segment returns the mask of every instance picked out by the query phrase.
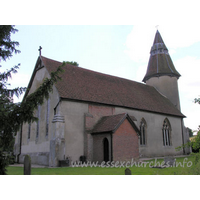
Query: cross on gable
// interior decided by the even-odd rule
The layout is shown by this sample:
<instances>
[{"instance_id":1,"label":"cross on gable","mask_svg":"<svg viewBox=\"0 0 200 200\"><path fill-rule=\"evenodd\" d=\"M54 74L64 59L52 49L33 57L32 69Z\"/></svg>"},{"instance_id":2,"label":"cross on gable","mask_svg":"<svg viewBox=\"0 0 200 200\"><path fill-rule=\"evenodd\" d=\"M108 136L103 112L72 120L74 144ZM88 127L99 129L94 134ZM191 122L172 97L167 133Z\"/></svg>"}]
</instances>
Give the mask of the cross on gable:
<instances>
[{"instance_id":1,"label":"cross on gable","mask_svg":"<svg viewBox=\"0 0 200 200\"><path fill-rule=\"evenodd\" d=\"M40 57L41 56L41 52L42 48L40 45L38 50L39 52Z\"/></svg>"}]
</instances>

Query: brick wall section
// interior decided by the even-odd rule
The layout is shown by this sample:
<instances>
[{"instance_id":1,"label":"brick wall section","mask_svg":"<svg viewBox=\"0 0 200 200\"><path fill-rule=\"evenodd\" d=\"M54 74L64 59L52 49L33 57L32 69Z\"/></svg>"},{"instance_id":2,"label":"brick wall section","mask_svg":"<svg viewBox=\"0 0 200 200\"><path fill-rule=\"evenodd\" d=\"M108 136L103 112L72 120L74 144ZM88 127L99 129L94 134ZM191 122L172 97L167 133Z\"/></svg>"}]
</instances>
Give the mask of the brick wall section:
<instances>
[{"instance_id":1,"label":"brick wall section","mask_svg":"<svg viewBox=\"0 0 200 200\"><path fill-rule=\"evenodd\" d=\"M88 161L89 160L96 160L96 155L93 155L93 148L94 150L96 143L94 146L93 143L93 136L90 135L90 130L92 130L93 129L95 125L101 117L105 116L109 116L114 114L115 110L115 108L110 106L106 106L94 105L90 104L89 106L88 104L88 112L89 113L85 114L85 131L84 148L84 153L86 156Z\"/></svg>"},{"instance_id":2,"label":"brick wall section","mask_svg":"<svg viewBox=\"0 0 200 200\"><path fill-rule=\"evenodd\" d=\"M132 158L138 158L139 156L139 147L138 138L137 134L127 119L126 119L116 131L113 135L113 161L131 161Z\"/></svg>"},{"instance_id":3,"label":"brick wall section","mask_svg":"<svg viewBox=\"0 0 200 200\"><path fill-rule=\"evenodd\" d=\"M94 126L98 121L101 117L105 116L109 116L114 114L115 110L115 108L113 107L107 106L89 105L88 108L88 113L86 117L86 130L90 130L94 128Z\"/></svg>"}]
</instances>

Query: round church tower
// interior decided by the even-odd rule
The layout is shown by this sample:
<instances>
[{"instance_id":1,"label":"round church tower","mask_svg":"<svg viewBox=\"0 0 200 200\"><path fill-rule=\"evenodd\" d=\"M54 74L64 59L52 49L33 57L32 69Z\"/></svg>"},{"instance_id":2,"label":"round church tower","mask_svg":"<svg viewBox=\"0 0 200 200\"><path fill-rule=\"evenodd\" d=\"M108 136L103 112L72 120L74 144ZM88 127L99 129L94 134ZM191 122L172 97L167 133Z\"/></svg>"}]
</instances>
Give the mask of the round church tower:
<instances>
[{"instance_id":1,"label":"round church tower","mask_svg":"<svg viewBox=\"0 0 200 200\"><path fill-rule=\"evenodd\" d=\"M166 45L164 43L159 31L157 31L155 37L153 45L151 49L149 62L146 74L143 80L146 84L155 87L161 94L165 96L180 110L179 92L178 89L178 80L181 75L179 74L175 68L167 49Z\"/></svg>"}]
</instances>

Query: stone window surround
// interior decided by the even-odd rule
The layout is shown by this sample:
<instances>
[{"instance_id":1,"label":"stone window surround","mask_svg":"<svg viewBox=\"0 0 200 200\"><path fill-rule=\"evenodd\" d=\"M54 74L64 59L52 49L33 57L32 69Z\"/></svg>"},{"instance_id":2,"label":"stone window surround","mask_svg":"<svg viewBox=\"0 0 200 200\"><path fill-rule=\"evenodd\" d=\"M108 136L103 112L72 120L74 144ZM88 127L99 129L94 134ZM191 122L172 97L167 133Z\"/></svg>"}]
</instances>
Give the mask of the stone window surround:
<instances>
[{"instance_id":1,"label":"stone window surround","mask_svg":"<svg viewBox=\"0 0 200 200\"><path fill-rule=\"evenodd\" d=\"M146 146L147 144L147 124L145 119L143 118L142 117L140 124L140 130L141 134L140 139L140 146Z\"/></svg>"},{"instance_id":2,"label":"stone window surround","mask_svg":"<svg viewBox=\"0 0 200 200\"><path fill-rule=\"evenodd\" d=\"M171 133L172 130L171 127L169 120L166 118L163 123L162 133L163 139L163 146L167 147L168 146L172 146Z\"/></svg>"}]
</instances>

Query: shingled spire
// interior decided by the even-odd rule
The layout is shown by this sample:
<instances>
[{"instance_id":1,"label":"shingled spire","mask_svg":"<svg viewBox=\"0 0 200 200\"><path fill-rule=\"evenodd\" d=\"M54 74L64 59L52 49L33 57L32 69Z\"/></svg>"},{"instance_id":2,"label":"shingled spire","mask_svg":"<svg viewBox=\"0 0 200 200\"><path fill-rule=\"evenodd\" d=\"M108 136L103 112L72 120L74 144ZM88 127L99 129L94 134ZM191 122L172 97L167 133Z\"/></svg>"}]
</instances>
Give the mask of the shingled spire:
<instances>
[{"instance_id":1,"label":"shingled spire","mask_svg":"<svg viewBox=\"0 0 200 200\"><path fill-rule=\"evenodd\" d=\"M159 32L160 31L157 31L155 37L152 48L151 47L150 57L146 74L143 80L147 85L152 86L163 95L169 99L174 105L179 111L180 109L179 91L178 88L178 79L180 75L175 68L173 63L168 52L168 50Z\"/></svg>"},{"instance_id":2,"label":"shingled spire","mask_svg":"<svg viewBox=\"0 0 200 200\"><path fill-rule=\"evenodd\" d=\"M175 68L167 49L166 45L165 45L161 36L158 30L157 30L154 41L153 45L150 52L150 57L146 74L143 80L143 82L145 82L152 77L168 76L175 77L179 78L181 76L177 71Z\"/></svg>"}]
</instances>

